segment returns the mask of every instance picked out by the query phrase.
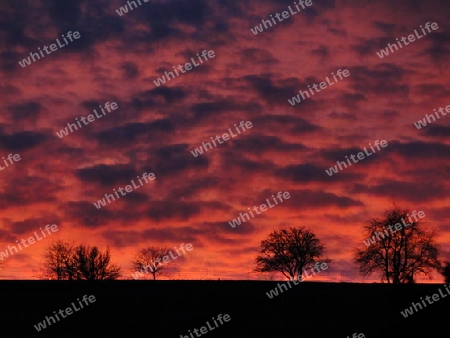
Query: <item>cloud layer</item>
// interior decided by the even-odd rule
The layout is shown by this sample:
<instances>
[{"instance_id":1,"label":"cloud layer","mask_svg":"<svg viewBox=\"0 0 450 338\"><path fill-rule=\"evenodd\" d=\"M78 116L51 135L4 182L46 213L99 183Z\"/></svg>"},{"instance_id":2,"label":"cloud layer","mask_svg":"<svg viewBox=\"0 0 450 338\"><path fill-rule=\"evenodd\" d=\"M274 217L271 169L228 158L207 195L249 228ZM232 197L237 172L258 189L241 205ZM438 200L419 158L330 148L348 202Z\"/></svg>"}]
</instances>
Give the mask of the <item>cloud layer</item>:
<instances>
[{"instance_id":1,"label":"cloud layer","mask_svg":"<svg viewBox=\"0 0 450 338\"><path fill-rule=\"evenodd\" d=\"M257 245L273 230L288 226L309 226L327 246L327 255L337 262L330 270L357 270L352 261L353 246L362 244L364 221L379 216L394 203L426 213L424 227L439 230L442 252L450 253L448 193L450 168L450 114L419 130L413 124L435 109L450 104L448 87L450 39L448 19L450 4L443 1L367 1L363 4L340 0L313 1L313 5L255 36L250 30L270 15L287 10L293 1L174 1L151 0L121 16L115 11L127 2L98 0L15 2L9 0L0 4L3 18L0 45L2 112L0 119L0 157L18 153L22 160L1 171L0 210L1 214L0 251L48 223L57 223L60 230L53 237L112 248L115 260L127 270L135 253L146 245L176 246L190 241L195 249L183 260L182 272L208 268L242 275L253 270ZM29 278L42 260L44 241L11 258L8 263L17 278ZM227 222L280 191L289 191L292 198L232 230ZM428 22L438 22L439 29L380 60L376 52ZM386 140L389 145L385 149L331 177L324 171L377 140ZM339 69L348 69L352 75L292 107L287 101L309 85L320 82ZM99 210L92 203L145 173L154 172L156 179ZM80 31L81 38L22 69L18 62L70 31ZM152 81L205 50L214 50L215 57L159 87ZM60 139L55 134L81 116L86 116L106 102L117 102L118 109ZM251 121L254 127L195 158L191 151L242 121ZM201 273L192 273L191 278L202 278Z\"/></svg>"}]
</instances>

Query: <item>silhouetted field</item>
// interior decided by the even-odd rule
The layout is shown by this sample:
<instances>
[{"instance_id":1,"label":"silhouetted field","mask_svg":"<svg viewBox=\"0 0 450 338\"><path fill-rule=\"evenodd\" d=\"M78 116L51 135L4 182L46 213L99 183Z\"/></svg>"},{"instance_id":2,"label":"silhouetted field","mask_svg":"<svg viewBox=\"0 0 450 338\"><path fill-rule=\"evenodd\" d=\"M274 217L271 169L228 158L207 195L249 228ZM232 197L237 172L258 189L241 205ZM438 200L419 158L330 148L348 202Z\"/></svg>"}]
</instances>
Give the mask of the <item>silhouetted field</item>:
<instances>
[{"instance_id":1,"label":"silhouetted field","mask_svg":"<svg viewBox=\"0 0 450 338\"><path fill-rule=\"evenodd\" d=\"M272 299L267 298L266 292L277 286L278 282L260 281L123 281L101 282L11 281L0 281L3 302L2 321L0 337L113 337L138 335L144 337L177 337L188 334L188 330L198 329L219 314L230 314L231 320L212 331L201 335L209 337L265 337L282 338L286 337L323 338L352 336L355 332L364 333L366 337L384 338L389 337L441 337L440 331L447 326L444 320L450 309L450 297L442 299L405 319L399 312L412 305L412 301L418 302L420 297L434 294L443 284L403 285L396 287L385 284L320 283L304 282ZM33 327L55 311L66 308L86 294L96 296L96 302L39 332Z\"/></svg>"}]
</instances>

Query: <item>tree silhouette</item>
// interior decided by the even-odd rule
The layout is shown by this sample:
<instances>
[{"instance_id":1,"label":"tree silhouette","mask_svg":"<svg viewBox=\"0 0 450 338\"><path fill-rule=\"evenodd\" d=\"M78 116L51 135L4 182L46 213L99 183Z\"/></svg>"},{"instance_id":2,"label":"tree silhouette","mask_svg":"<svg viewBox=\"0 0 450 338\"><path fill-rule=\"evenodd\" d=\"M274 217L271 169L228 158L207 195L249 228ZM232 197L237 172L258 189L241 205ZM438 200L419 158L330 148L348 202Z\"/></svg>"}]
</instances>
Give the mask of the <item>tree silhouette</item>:
<instances>
[{"instance_id":1,"label":"tree silhouette","mask_svg":"<svg viewBox=\"0 0 450 338\"><path fill-rule=\"evenodd\" d=\"M444 267L442 268L441 273L444 277L445 279L445 283L450 283L450 262L446 262Z\"/></svg>"},{"instance_id":2,"label":"tree silhouette","mask_svg":"<svg viewBox=\"0 0 450 338\"><path fill-rule=\"evenodd\" d=\"M273 231L266 240L261 241L260 252L256 259L257 266L255 271L260 272L280 272L288 278L293 279L302 275L303 270L307 265L311 265L317 262L321 259L323 253L324 247L320 242L316 235L304 227L296 228L292 227L289 229L285 229L278 231Z\"/></svg>"},{"instance_id":3,"label":"tree silhouette","mask_svg":"<svg viewBox=\"0 0 450 338\"><path fill-rule=\"evenodd\" d=\"M165 247L149 246L151 247L144 248L140 250L133 262L134 268L139 271L138 274L144 276L143 272L150 273L155 281L156 280L156 276L162 273L162 271L169 267L174 265L174 260L167 261L165 262L161 262L165 257L169 257L170 248Z\"/></svg>"},{"instance_id":4,"label":"tree silhouette","mask_svg":"<svg viewBox=\"0 0 450 338\"><path fill-rule=\"evenodd\" d=\"M46 249L44 256L44 263L42 268L44 277L51 279L62 280L67 280L74 279L74 266L72 260L72 256L74 252L74 247L72 244L65 242L61 240L58 240L51 243Z\"/></svg>"},{"instance_id":5,"label":"tree silhouette","mask_svg":"<svg viewBox=\"0 0 450 338\"><path fill-rule=\"evenodd\" d=\"M81 245L76 247L72 244L65 242L61 240L57 240L48 246L44 255L43 273L46 278L61 280L107 280L116 279L121 276L121 268L110 262L111 256L108 248L103 253L95 246L91 248Z\"/></svg>"},{"instance_id":6,"label":"tree silhouette","mask_svg":"<svg viewBox=\"0 0 450 338\"><path fill-rule=\"evenodd\" d=\"M95 246L91 248L80 244L75 250L73 257L73 261L75 262L76 280L115 280L121 276L121 268L110 262L111 257L109 248L102 252Z\"/></svg>"},{"instance_id":7,"label":"tree silhouette","mask_svg":"<svg viewBox=\"0 0 450 338\"><path fill-rule=\"evenodd\" d=\"M410 219L408 210L402 210L396 207L390 210L386 210L383 219L370 219L364 227L364 232L367 239L365 242L366 247L362 249L356 248L355 259L356 263L360 265L360 272L365 276L375 273L379 273L382 277L382 281L395 284L402 283L410 283L414 281L414 276L420 272L430 277L432 271L439 269L438 254L438 249L435 242L436 232L426 232L417 220L417 216L414 211L414 220Z\"/></svg>"}]
</instances>

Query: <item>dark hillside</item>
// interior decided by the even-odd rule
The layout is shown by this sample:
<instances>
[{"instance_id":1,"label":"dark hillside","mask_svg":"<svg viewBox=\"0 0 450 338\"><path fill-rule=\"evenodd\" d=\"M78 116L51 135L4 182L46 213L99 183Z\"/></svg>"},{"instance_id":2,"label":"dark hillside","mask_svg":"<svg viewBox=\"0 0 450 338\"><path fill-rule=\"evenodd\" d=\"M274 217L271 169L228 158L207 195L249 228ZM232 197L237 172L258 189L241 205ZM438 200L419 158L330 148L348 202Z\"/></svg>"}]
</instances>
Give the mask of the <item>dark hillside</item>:
<instances>
[{"instance_id":1,"label":"dark hillside","mask_svg":"<svg viewBox=\"0 0 450 338\"><path fill-rule=\"evenodd\" d=\"M108 337L120 335L127 337L141 333L148 337L178 337L189 334L188 330L200 329L209 320L213 328L212 316L230 314L231 320L200 336L215 337L269 337L278 338L289 337L322 338L352 336L355 332L364 333L366 337L437 337L445 322L435 318L444 318L450 308L449 298L442 299L405 319L399 312L412 305L412 301L418 302L421 296L433 295L440 288L445 291L444 285L421 285L394 287L385 284L305 283L295 286L270 300L265 293L277 286L277 282L247 281L133 281L98 282L0 281L4 306L0 337ZM86 294L96 296L95 302L39 332L33 326L55 311L66 308Z\"/></svg>"}]
</instances>

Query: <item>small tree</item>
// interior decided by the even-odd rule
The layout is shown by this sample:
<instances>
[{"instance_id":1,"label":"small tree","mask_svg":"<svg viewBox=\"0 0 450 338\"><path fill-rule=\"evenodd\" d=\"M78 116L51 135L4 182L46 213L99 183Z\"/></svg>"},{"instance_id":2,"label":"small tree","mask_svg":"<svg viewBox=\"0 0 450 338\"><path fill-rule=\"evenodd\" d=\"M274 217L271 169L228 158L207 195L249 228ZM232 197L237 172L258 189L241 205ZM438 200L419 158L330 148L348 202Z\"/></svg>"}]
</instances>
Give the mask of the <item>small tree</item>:
<instances>
[{"instance_id":1,"label":"small tree","mask_svg":"<svg viewBox=\"0 0 450 338\"><path fill-rule=\"evenodd\" d=\"M382 277L382 281L395 284L402 283L410 283L414 281L414 276L418 273L423 273L429 277L432 271L439 269L438 255L438 251L435 240L436 232L428 232L423 229L417 220L417 216L414 221L407 223L409 212L396 207L386 211L383 219L371 219L364 227L365 237L368 238L365 242L366 247L362 249L356 249L355 258L356 262L360 265L360 272L365 276L375 273L379 273Z\"/></svg>"},{"instance_id":2,"label":"small tree","mask_svg":"<svg viewBox=\"0 0 450 338\"><path fill-rule=\"evenodd\" d=\"M450 283L450 262L446 262L444 267L442 268L441 273L444 277L445 279L445 283Z\"/></svg>"},{"instance_id":3,"label":"small tree","mask_svg":"<svg viewBox=\"0 0 450 338\"><path fill-rule=\"evenodd\" d=\"M162 247L150 246L151 247L144 248L140 250L133 262L134 268L142 273L143 272L150 273L155 281L156 280L156 276L162 274L162 271L175 264L174 260L171 260L167 263L162 262L164 256L168 256L170 252L170 249L166 247Z\"/></svg>"},{"instance_id":4,"label":"small tree","mask_svg":"<svg viewBox=\"0 0 450 338\"><path fill-rule=\"evenodd\" d=\"M278 231L273 231L266 240L261 241L260 252L256 259L257 266L255 271L262 272L280 272L287 278L293 279L302 275L303 270L306 266L314 264L321 260L324 248L320 241L315 234L303 227L295 228L291 227L290 229L285 229Z\"/></svg>"}]
</instances>

